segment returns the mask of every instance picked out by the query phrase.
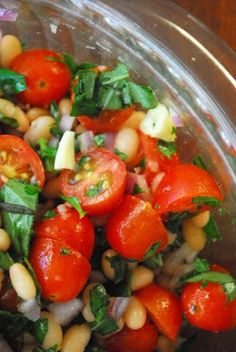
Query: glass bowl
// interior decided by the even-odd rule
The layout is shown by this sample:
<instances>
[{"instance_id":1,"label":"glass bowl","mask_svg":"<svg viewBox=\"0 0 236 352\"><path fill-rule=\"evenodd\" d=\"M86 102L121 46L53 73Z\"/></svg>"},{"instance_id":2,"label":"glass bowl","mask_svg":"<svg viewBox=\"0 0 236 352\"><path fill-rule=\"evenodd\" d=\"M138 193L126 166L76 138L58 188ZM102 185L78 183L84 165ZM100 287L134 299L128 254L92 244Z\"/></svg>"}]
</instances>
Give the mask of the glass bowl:
<instances>
[{"instance_id":1,"label":"glass bowl","mask_svg":"<svg viewBox=\"0 0 236 352\"><path fill-rule=\"evenodd\" d=\"M236 239L235 235L236 183L236 139L235 135L236 107L235 101L236 85L235 81L236 57L232 50L193 17L166 0L141 0L120 0L115 2L111 0L62 0L58 1L34 0L13 1L19 8L19 16L15 22L0 22L3 33L17 34L26 47L46 47L74 55L77 60L111 65L118 61L123 61L131 68L133 77L140 82L146 82L154 88L159 99L166 102L180 113L184 122L184 127L178 134L178 141L183 160L191 161L196 153L200 153L206 164L221 186L225 195L224 206L226 210L220 216L216 214L223 240L210 246L205 253L210 260L224 265L236 275ZM194 351L234 352L236 340L235 330L222 334L209 334L201 331L189 350Z\"/></svg>"}]
</instances>

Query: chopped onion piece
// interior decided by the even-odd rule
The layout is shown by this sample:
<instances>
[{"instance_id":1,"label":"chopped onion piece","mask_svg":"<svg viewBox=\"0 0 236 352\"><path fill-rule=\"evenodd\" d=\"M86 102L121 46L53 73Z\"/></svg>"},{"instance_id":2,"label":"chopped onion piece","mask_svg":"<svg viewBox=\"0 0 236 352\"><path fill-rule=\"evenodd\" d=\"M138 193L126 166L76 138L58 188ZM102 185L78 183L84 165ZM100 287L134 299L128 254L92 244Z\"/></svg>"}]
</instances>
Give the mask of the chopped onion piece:
<instances>
[{"instance_id":1,"label":"chopped onion piece","mask_svg":"<svg viewBox=\"0 0 236 352\"><path fill-rule=\"evenodd\" d=\"M110 315L114 320L118 321L122 316L125 312L130 302L131 297L115 297L112 301L110 313Z\"/></svg>"},{"instance_id":2,"label":"chopped onion piece","mask_svg":"<svg viewBox=\"0 0 236 352\"><path fill-rule=\"evenodd\" d=\"M48 143L49 146L52 147L57 147L59 143L60 139L57 137L53 136Z\"/></svg>"},{"instance_id":3,"label":"chopped onion piece","mask_svg":"<svg viewBox=\"0 0 236 352\"><path fill-rule=\"evenodd\" d=\"M92 131L86 131L79 135L77 139L79 143L80 149L81 152L86 154L87 153L93 148L95 147L94 139L94 135Z\"/></svg>"},{"instance_id":4,"label":"chopped onion piece","mask_svg":"<svg viewBox=\"0 0 236 352\"><path fill-rule=\"evenodd\" d=\"M53 315L57 323L63 326L67 325L82 311L83 307L83 301L77 298L71 300L64 303L53 303L48 305L48 309Z\"/></svg>"},{"instance_id":5,"label":"chopped onion piece","mask_svg":"<svg viewBox=\"0 0 236 352\"><path fill-rule=\"evenodd\" d=\"M36 301L35 297L26 301L21 302L17 307L19 312L21 312L24 316L30 320L35 322L36 321L40 318L40 314L41 308Z\"/></svg>"},{"instance_id":6,"label":"chopped onion piece","mask_svg":"<svg viewBox=\"0 0 236 352\"><path fill-rule=\"evenodd\" d=\"M184 125L182 120L176 111L171 107L169 107L170 116L172 120L175 127L183 127L183 125Z\"/></svg>"},{"instance_id":7,"label":"chopped onion piece","mask_svg":"<svg viewBox=\"0 0 236 352\"><path fill-rule=\"evenodd\" d=\"M115 139L116 133L111 132L107 132L106 134L105 132L105 136L104 147L109 150L113 152L114 150Z\"/></svg>"},{"instance_id":8,"label":"chopped onion piece","mask_svg":"<svg viewBox=\"0 0 236 352\"><path fill-rule=\"evenodd\" d=\"M59 127L62 132L69 131L71 130L75 120L75 117L73 116L68 115L70 114L63 114L61 117L60 124L59 122Z\"/></svg>"},{"instance_id":9,"label":"chopped onion piece","mask_svg":"<svg viewBox=\"0 0 236 352\"><path fill-rule=\"evenodd\" d=\"M15 21L17 19L18 15L18 9L16 8L6 9L8 8L2 8L1 6L0 11L0 20L3 21Z\"/></svg>"},{"instance_id":10,"label":"chopped onion piece","mask_svg":"<svg viewBox=\"0 0 236 352\"><path fill-rule=\"evenodd\" d=\"M146 180L144 175L140 175L135 173L128 173L127 177L126 178L126 192L129 194L134 194L134 189L135 185L137 185L142 193L138 193L134 195L145 201L150 201L150 197L151 197L149 188Z\"/></svg>"}]
</instances>

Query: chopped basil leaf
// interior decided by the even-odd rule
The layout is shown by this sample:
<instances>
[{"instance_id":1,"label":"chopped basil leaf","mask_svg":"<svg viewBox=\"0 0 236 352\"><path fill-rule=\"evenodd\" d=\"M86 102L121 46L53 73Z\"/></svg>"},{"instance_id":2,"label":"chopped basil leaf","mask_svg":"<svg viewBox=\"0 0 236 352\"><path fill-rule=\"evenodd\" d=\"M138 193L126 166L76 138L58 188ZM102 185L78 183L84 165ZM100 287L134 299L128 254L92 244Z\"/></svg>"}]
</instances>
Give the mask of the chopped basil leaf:
<instances>
[{"instance_id":1,"label":"chopped basil leaf","mask_svg":"<svg viewBox=\"0 0 236 352\"><path fill-rule=\"evenodd\" d=\"M98 67L98 65L96 64L90 63L84 62L86 63L79 64L79 69L82 70L87 70Z\"/></svg>"},{"instance_id":2,"label":"chopped basil leaf","mask_svg":"<svg viewBox=\"0 0 236 352\"><path fill-rule=\"evenodd\" d=\"M5 68L0 68L0 89L7 98L15 94L17 94L26 90L27 86L26 87L25 77L21 74L17 73Z\"/></svg>"},{"instance_id":3,"label":"chopped basil leaf","mask_svg":"<svg viewBox=\"0 0 236 352\"><path fill-rule=\"evenodd\" d=\"M223 239L222 238L221 235L217 226L212 215L213 214L210 214L210 218L208 222L203 228L204 231L206 235L208 242L212 242Z\"/></svg>"},{"instance_id":4,"label":"chopped basil leaf","mask_svg":"<svg viewBox=\"0 0 236 352\"><path fill-rule=\"evenodd\" d=\"M77 198L75 197L69 197L62 195L59 197L62 199L66 202L68 202L71 206L77 210L80 216L80 218L83 218L86 214L81 207L81 206Z\"/></svg>"},{"instance_id":5,"label":"chopped basil leaf","mask_svg":"<svg viewBox=\"0 0 236 352\"><path fill-rule=\"evenodd\" d=\"M59 126L61 115L57 104L54 100L50 105L50 114L54 119L55 121L53 125L51 126L50 131L53 136L58 137L60 138L63 134L64 133L60 130Z\"/></svg>"},{"instance_id":6,"label":"chopped basil leaf","mask_svg":"<svg viewBox=\"0 0 236 352\"><path fill-rule=\"evenodd\" d=\"M0 122L9 126L13 128L15 128L19 127L19 125L18 121L13 118L11 118L4 116L1 112L0 114Z\"/></svg>"},{"instance_id":7,"label":"chopped basil leaf","mask_svg":"<svg viewBox=\"0 0 236 352\"><path fill-rule=\"evenodd\" d=\"M139 164L141 168L145 169L146 167L146 160L144 157L140 162L140 164Z\"/></svg>"},{"instance_id":8,"label":"chopped basil leaf","mask_svg":"<svg viewBox=\"0 0 236 352\"><path fill-rule=\"evenodd\" d=\"M47 56L45 59L48 61L50 61L64 63L63 59L59 57L51 56Z\"/></svg>"},{"instance_id":9,"label":"chopped basil leaf","mask_svg":"<svg viewBox=\"0 0 236 352\"><path fill-rule=\"evenodd\" d=\"M27 259L25 259L25 263L34 281L36 289L36 300L39 305L41 300L40 294L41 296L41 288L37 280L37 278L33 268L30 263Z\"/></svg>"},{"instance_id":10,"label":"chopped basil leaf","mask_svg":"<svg viewBox=\"0 0 236 352\"><path fill-rule=\"evenodd\" d=\"M122 161L125 161L127 159L127 155L124 153L120 151L116 148L115 147L114 153L118 156L119 156Z\"/></svg>"},{"instance_id":11,"label":"chopped basil leaf","mask_svg":"<svg viewBox=\"0 0 236 352\"><path fill-rule=\"evenodd\" d=\"M115 84L113 83L118 83L119 81L123 81L124 79L128 79L129 77L128 67L122 63L118 63L116 67L112 70L104 72L101 73L99 79L102 86L111 85Z\"/></svg>"},{"instance_id":12,"label":"chopped basil leaf","mask_svg":"<svg viewBox=\"0 0 236 352\"><path fill-rule=\"evenodd\" d=\"M97 147L103 147L105 142L105 135L103 134L99 134L94 136L94 141Z\"/></svg>"},{"instance_id":13,"label":"chopped basil leaf","mask_svg":"<svg viewBox=\"0 0 236 352\"><path fill-rule=\"evenodd\" d=\"M113 296L118 297L129 297L132 295L131 288L131 283L132 273L127 270L126 271L124 279L115 285L112 283L113 284L109 286L109 292L111 292Z\"/></svg>"},{"instance_id":14,"label":"chopped basil leaf","mask_svg":"<svg viewBox=\"0 0 236 352\"><path fill-rule=\"evenodd\" d=\"M199 154L197 154L194 159L193 162L194 165L205 170L207 170L207 168L202 159L201 155Z\"/></svg>"},{"instance_id":15,"label":"chopped basil leaf","mask_svg":"<svg viewBox=\"0 0 236 352\"><path fill-rule=\"evenodd\" d=\"M5 270L9 270L10 267L14 262L10 255L8 254L10 253L0 251L0 267Z\"/></svg>"},{"instance_id":16,"label":"chopped basil leaf","mask_svg":"<svg viewBox=\"0 0 236 352\"><path fill-rule=\"evenodd\" d=\"M203 196L199 196L192 199L193 204L194 203L199 204L203 205L201 204L207 205L213 207L215 207L221 204L221 201L220 201L214 197Z\"/></svg>"},{"instance_id":17,"label":"chopped basil leaf","mask_svg":"<svg viewBox=\"0 0 236 352\"><path fill-rule=\"evenodd\" d=\"M60 249L60 254L65 256L70 255L71 251L69 248L64 247Z\"/></svg>"},{"instance_id":18,"label":"chopped basil leaf","mask_svg":"<svg viewBox=\"0 0 236 352\"><path fill-rule=\"evenodd\" d=\"M23 314L19 313L14 314L8 311L0 310L0 329L1 333L5 339L11 343L18 337L23 335L25 332L29 331L29 329L32 325L32 324Z\"/></svg>"},{"instance_id":19,"label":"chopped basil leaf","mask_svg":"<svg viewBox=\"0 0 236 352\"><path fill-rule=\"evenodd\" d=\"M192 214L190 212L186 211L182 212L170 213L168 213L168 221L173 222L181 222L186 219L192 216Z\"/></svg>"},{"instance_id":20,"label":"chopped basil leaf","mask_svg":"<svg viewBox=\"0 0 236 352\"><path fill-rule=\"evenodd\" d=\"M56 345L53 346L48 348L45 348L41 346L37 346L31 351L34 352L57 352L58 350L58 346Z\"/></svg>"},{"instance_id":21,"label":"chopped basil leaf","mask_svg":"<svg viewBox=\"0 0 236 352\"><path fill-rule=\"evenodd\" d=\"M88 197L94 197L100 194L105 190L104 185L104 180L99 181L96 185L95 185L89 188L85 193Z\"/></svg>"},{"instance_id":22,"label":"chopped basil leaf","mask_svg":"<svg viewBox=\"0 0 236 352\"><path fill-rule=\"evenodd\" d=\"M104 258L109 262L111 266L114 270L115 272L115 276L114 280L111 280L116 284L120 282L125 278L126 272L128 269L127 263L125 259L118 255L117 255L110 257L108 256Z\"/></svg>"},{"instance_id":23,"label":"chopped basil leaf","mask_svg":"<svg viewBox=\"0 0 236 352\"><path fill-rule=\"evenodd\" d=\"M66 64L70 71L73 77L76 73L77 73L79 69L79 65L75 62L74 57L67 53L62 53L64 63Z\"/></svg>"},{"instance_id":24,"label":"chopped basil leaf","mask_svg":"<svg viewBox=\"0 0 236 352\"><path fill-rule=\"evenodd\" d=\"M150 248L145 254L143 261L143 264L149 268L152 269L154 269L163 265L162 257L161 254L157 253L157 249L160 247L161 243L159 240L158 242L154 243Z\"/></svg>"},{"instance_id":25,"label":"chopped basil leaf","mask_svg":"<svg viewBox=\"0 0 236 352\"><path fill-rule=\"evenodd\" d=\"M177 128L173 126L172 128L171 135L176 134L177 129L175 129Z\"/></svg>"},{"instance_id":26,"label":"chopped basil leaf","mask_svg":"<svg viewBox=\"0 0 236 352\"><path fill-rule=\"evenodd\" d=\"M153 91L149 86L145 86L137 84L133 82L128 82L128 87L132 101L132 102L140 104L144 109L152 109L156 107L157 105L157 100L155 95Z\"/></svg>"},{"instance_id":27,"label":"chopped basil leaf","mask_svg":"<svg viewBox=\"0 0 236 352\"><path fill-rule=\"evenodd\" d=\"M136 182L133 187L133 192L132 193L133 195L138 194L146 193L145 192Z\"/></svg>"},{"instance_id":28,"label":"chopped basil leaf","mask_svg":"<svg viewBox=\"0 0 236 352\"><path fill-rule=\"evenodd\" d=\"M156 254L158 248L160 247L161 243L162 242L158 241L153 244L151 246L147 251L145 254L144 259L144 260L148 259L154 255Z\"/></svg>"},{"instance_id":29,"label":"chopped basil leaf","mask_svg":"<svg viewBox=\"0 0 236 352\"><path fill-rule=\"evenodd\" d=\"M2 213L3 224L3 228L10 234L11 242L16 252L26 258L28 257L29 249L32 233L32 228L34 220L34 215L10 213L4 210ZM33 212L37 210L39 187L31 185L27 185L18 181L11 179L2 188L0 192L0 197L3 202L22 206L28 208ZM32 193L34 188L34 195Z\"/></svg>"},{"instance_id":30,"label":"chopped basil leaf","mask_svg":"<svg viewBox=\"0 0 236 352\"><path fill-rule=\"evenodd\" d=\"M50 172L54 172L55 171L54 168L55 159L57 151L57 148L48 146L48 142L44 138L40 138L39 142L38 140L39 149L37 152L41 158L44 164L46 171Z\"/></svg>"},{"instance_id":31,"label":"chopped basil leaf","mask_svg":"<svg viewBox=\"0 0 236 352\"><path fill-rule=\"evenodd\" d=\"M48 331L48 319L43 318L39 318L34 324L34 336L37 342L40 342L38 343L42 344Z\"/></svg>"},{"instance_id":32,"label":"chopped basil leaf","mask_svg":"<svg viewBox=\"0 0 236 352\"><path fill-rule=\"evenodd\" d=\"M157 142L157 146L162 155L163 155L169 159L176 153L176 147L175 143L171 142L166 142L162 140L160 140Z\"/></svg>"},{"instance_id":33,"label":"chopped basil leaf","mask_svg":"<svg viewBox=\"0 0 236 352\"><path fill-rule=\"evenodd\" d=\"M78 170L82 169L86 163L88 163L91 159L91 157L89 156L83 155L79 160L77 163L76 168Z\"/></svg>"},{"instance_id":34,"label":"chopped basil leaf","mask_svg":"<svg viewBox=\"0 0 236 352\"><path fill-rule=\"evenodd\" d=\"M205 259L201 259L197 257L195 260L194 265L194 269L197 273L201 273L209 271L210 267L210 266L209 262Z\"/></svg>"},{"instance_id":35,"label":"chopped basil leaf","mask_svg":"<svg viewBox=\"0 0 236 352\"><path fill-rule=\"evenodd\" d=\"M42 219L43 220L47 220L55 217L57 214L53 209L49 209L51 210L46 211L43 216Z\"/></svg>"},{"instance_id":36,"label":"chopped basil leaf","mask_svg":"<svg viewBox=\"0 0 236 352\"><path fill-rule=\"evenodd\" d=\"M109 298L104 287L100 284L96 284L90 291L90 304L91 310L95 318L95 321L90 324L91 328L91 330L96 332L103 336L108 334L119 329L117 324L108 314Z\"/></svg>"}]
</instances>

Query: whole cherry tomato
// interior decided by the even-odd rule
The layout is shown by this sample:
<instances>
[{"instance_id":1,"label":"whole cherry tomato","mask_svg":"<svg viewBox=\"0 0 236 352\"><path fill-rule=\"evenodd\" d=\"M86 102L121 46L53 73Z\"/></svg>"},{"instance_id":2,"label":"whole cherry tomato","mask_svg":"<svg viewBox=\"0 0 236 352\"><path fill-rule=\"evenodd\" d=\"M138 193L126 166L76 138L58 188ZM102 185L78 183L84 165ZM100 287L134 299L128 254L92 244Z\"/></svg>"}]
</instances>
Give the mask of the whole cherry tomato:
<instances>
[{"instance_id":1,"label":"whole cherry tomato","mask_svg":"<svg viewBox=\"0 0 236 352\"><path fill-rule=\"evenodd\" d=\"M168 338L171 340L175 340L178 334L182 321L182 316L181 305L179 301L174 294L166 290L155 284L152 284L136 292L136 296L146 308L150 316L157 326L160 331Z\"/></svg>"},{"instance_id":2,"label":"whole cherry tomato","mask_svg":"<svg viewBox=\"0 0 236 352\"><path fill-rule=\"evenodd\" d=\"M55 302L62 302L70 300L78 296L84 287L88 279L90 272L90 265L87 259L78 252L70 248L64 242L46 238L36 238L33 242L30 254L30 261L35 273L41 289L42 296L46 299Z\"/></svg>"},{"instance_id":3,"label":"whole cherry tomato","mask_svg":"<svg viewBox=\"0 0 236 352\"><path fill-rule=\"evenodd\" d=\"M119 203L124 193L125 188L126 170L125 164L121 160L121 159L111 152L103 148L99 148L89 152L86 156L81 154L76 155L77 167L77 171L63 170L60 175L60 185L61 193L67 196L73 197L77 197L83 209L91 215L103 215L116 207Z\"/></svg>"},{"instance_id":4,"label":"whole cherry tomato","mask_svg":"<svg viewBox=\"0 0 236 352\"><path fill-rule=\"evenodd\" d=\"M66 205L60 205L59 207L54 209L55 215L54 217L37 222L35 226L35 231L37 238L48 238L57 240L62 241L65 245L74 250L79 252L88 259L91 257L94 246L94 230L93 226L91 222L87 216L81 218L78 212L74 209ZM62 210L58 211L59 208L60 210L63 206Z\"/></svg>"},{"instance_id":5,"label":"whole cherry tomato","mask_svg":"<svg viewBox=\"0 0 236 352\"><path fill-rule=\"evenodd\" d=\"M58 101L63 98L70 88L70 81L71 79L69 70L66 65L62 61L62 56L54 51L46 49L33 49L22 52L11 62L10 68L14 71L24 75L26 80L27 89L16 96L20 102L34 106L48 107L52 101Z\"/></svg>"},{"instance_id":6,"label":"whole cherry tomato","mask_svg":"<svg viewBox=\"0 0 236 352\"><path fill-rule=\"evenodd\" d=\"M160 241L160 246L157 250L161 250L166 247L168 242L167 233L159 216L149 203L139 199L134 196L126 196L124 200L119 207L108 220L106 232L107 241L118 253L127 258L139 260L143 259L144 256L148 249L156 242Z\"/></svg>"},{"instance_id":7,"label":"whole cherry tomato","mask_svg":"<svg viewBox=\"0 0 236 352\"><path fill-rule=\"evenodd\" d=\"M37 183L39 187L43 187L45 181L45 177L43 165L40 158L37 154L25 141L18 137L11 135L0 135L0 176L3 175L9 179L14 178L19 179L23 181L30 182L33 177ZM3 182L2 182L0 178L0 187Z\"/></svg>"},{"instance_id":8,"label":"whole cherry tomato","mask_svg":"<svg viewBox=\"0 0 236 352\"><path fill-rule=\"evenodd\" d=\"M147 322L146 322L144 326L137 330L132 330L125 326L121 331L103 340L103 346L107 352L153 352L154 349L157 343L158 337L157 332L154 326Z\"/></svg>"},{"instance_id":9,"label":"whole cherry tomato","mask_svg":"<svg viewBox=\"0 0 236 352\"><path fill-rule=\"evenodd\" d=\"M202 196L209 197L213 197L221 201L223 198L222 194L216 182L208 172L196 166L189 164L182 164L170 169L168 173L164 176L157 189L154 195L154 203L159 214L162 214L168 212L180 212L188 210L194 210L200 205L192 202L193 198Z\"/></svg>"}]
</instances>

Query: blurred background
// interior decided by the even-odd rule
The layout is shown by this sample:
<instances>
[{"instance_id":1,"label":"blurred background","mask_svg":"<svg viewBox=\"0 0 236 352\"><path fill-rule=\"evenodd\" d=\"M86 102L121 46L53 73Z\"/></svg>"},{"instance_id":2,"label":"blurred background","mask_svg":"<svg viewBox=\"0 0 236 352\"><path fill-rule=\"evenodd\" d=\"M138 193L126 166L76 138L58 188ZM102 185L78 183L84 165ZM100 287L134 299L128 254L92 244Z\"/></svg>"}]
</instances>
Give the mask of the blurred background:
<instances>
[{"instance_id":1,"label":"blurred background","mask_svg":"<svg viewBox=\"0 0 236 352\"><path fill-rule=\"evenodd\" d=\"M199 19L221 37L232 49L236 51L236 0L171 0L176 4L182 7L197 18Z\"/></svg>"}]
</instances>

